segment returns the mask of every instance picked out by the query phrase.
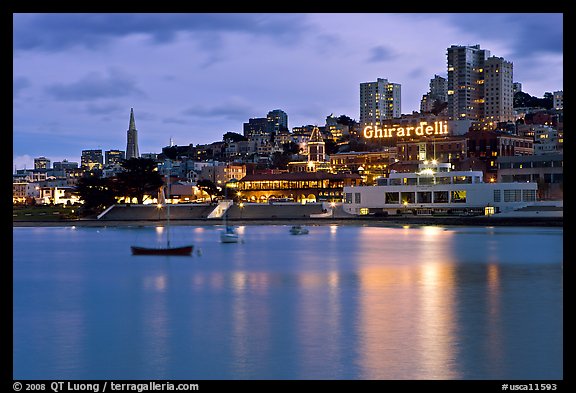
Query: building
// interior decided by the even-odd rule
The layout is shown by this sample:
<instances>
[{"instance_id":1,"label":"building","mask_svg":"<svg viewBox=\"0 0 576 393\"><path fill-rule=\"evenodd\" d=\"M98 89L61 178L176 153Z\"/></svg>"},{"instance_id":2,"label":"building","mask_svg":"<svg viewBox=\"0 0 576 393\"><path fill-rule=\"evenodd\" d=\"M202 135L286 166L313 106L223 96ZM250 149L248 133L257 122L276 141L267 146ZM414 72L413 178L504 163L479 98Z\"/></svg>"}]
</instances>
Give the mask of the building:
<instances>
[{"instance_id":1,"label":"building","mask_svg":"<svg viewBox=\"0 0 576 393\"><path fill-rule=\"evenodd\" d=\"M410 161L437 160L441 162L452 162L464 159L467 155L468 149L467 138L462 136L445 136L447 137L429 138L413 141L401 141L397 142L397 158L401 161Z\"/></svg>"},{"instance_id":2,"label":"building","mask_svg":"<svg viewBox=\"0 0 576 393\"><path fill-rule=\"evenodd\" d=\"M243 134L246 138L250 139L253 135L263 135L267 133L268 123L268 118L250 118L247 123L243 123Z\"/></svg>"},{"instance_id":3,"label":"building","mask_svg":"<svg viewBox=\"0 0 576 393\"><path fill-rule=\"evenodd\" d=\"M484 107L483 103L484 95L484 72L485 62L491 53L487 50L480 49L480 45L468 46L461 46L453 45L447 49L447 95L448 103L447 112L450 120L481 120L484 114Z\"/></svg>"},{"instance_id":4,"label":"building","mask_svg":"<svg viewBox=\"0 0 576 393\"><path fill-rule=\"evenodd\" d=\"M513 82L512 86L513 90L514 95L515 94L519 92L522 92L522 83L518 82Z\"/></svg>"},{"instance_id":5,"label":"building","mask_svg":"<svg viewBox=\"0 0 576 393\"><path fill-rule=\"evenodd\" d=\"M264 174L251 174L247 175L238 182L237 190L242 200L250 202L266 202L277 199L286 200L291 200L301 203L324 201L342 201L342 191L345 186L359 185L361 181L360 175L344 173L334 174L322 171L317 172L294 172L275 174L268 173Z\"/></svg>"},{"instance_id":6,"label":"building","mask_svg":"<svg viewBox=\"0 0 576 393\"><path fill-rule=\"evenodd\" d=\"M77 162L70 162L67 160L65 158L62 162L58 161L53 163L53 169L56 170L71 171L75 170L79 167Z\"/></svg>"},{"instance_id":7,"label":"building","mask_svg":"<svg viewBox=\"0 0 576 393\"><path fill-rule=\"evenodd\" d=\"M377 186L344 186L344 199L343 208L345 212L356 215L378 214L383 215L412 214L420 215L447 214L453 215L484 214L488 215L522 208L535 203L537 199L537 184L528 182L518 183L484 183L482 171L451 171L451 164L432 162L422 162L416 172L404 173L393 172L386 178L379 179Z\"/></svg>"},{"instance_id":8,"label":"building","mask_svg":"<svg viewBox=\"0 0 576 393\"><path fill-rule=\"evenodd\" d=\"M433 79L430 80L429 87L429 92L422 97L420 108L420 112L431 112L436 109L435 106L437 102L442 103L447 102L447 79L442 77L436 74Z\"/></svg>"},{"instance_id":9,"label":"building","mask_svg":"<svg viewBox=\"0 0 576 393\"><path fill-rule=\"evenodd\" d=\"M34 169L50 169L50 165L51 161L45 157L37 157L39 158L34 158Z\"/></svg>"},{"instance_id":10,"label":"building","mask_svg":"<svg viewBox=\"0 0 576 393\"><path fill-rule=\"evenodd\" d=\"M129 124L129 128L127 131L127 142L126 155L126 159L136 158L140 157L138 146L138 135L137 130L135 126L135 122L134 117L133 108L131 108L130 119Z\"/></svg>"},{"instance_id":11,"label":"building","mask_svg":"<svg viewBox=\"0 0 576 393\"><path fill-rule=\"evenodd\" d=\"M386 79L378 78L376 82L366 82L360 84L360 123L362 127L371 124L378 124L384 120L400 117L401 113L401 85L396 83L391 83Z\"/></svg>"},{"instance_id":12,"label":"building","mask_svg":"<svg viewBox=\"0 0 576 393\"><path fill-rule=\"evenodd\" d=\"M515 118L513 111L514 88L513 87L513 64L500 57L491 56L485 61L484 70L484 110L483 119L486 123L493 124L500 122L513 122Z\"/></svg>"},{"instance_id":13,"label":"building","mask_svg":"<svg viewBox=\"0 0 576 393\"><path fill-rule=\"evenodd\" d=\"M497 176L497 182L518 182L522 183L529 182L538 184L538 198L542 200L563 200L563 153L556 153L554 154L514 156L509 156L499 157L497 160L498 169Z\"/></svg>"},{"instance_id":14,"label":"building","mask_svg":"<svg viewBox=\"0 0 576 393\"><path fill-rule=\"evenodd\" d=\"M553 109L559 110L563 110L563 90L559 90L561 91L557 91L553 92Z\"/></svg>"},{"instance_id":15,"label":"building","mask_svg":"<svg viewBox=\"0 0 576 393\"><path fill-rule=\"evenodd\" d=\"M246 176L246 165L238 165L219 163L214 162L210 165L203 165L200 171L199 179L204 179L212 181L216 185L222 187L227 183L233 179L238 180Z\"/></svg>"},{"instance_id":16,"label":"building","mask_svg":"<svg viewBox=\"0 0 576 393\"><path fill-rule=\"evenodd\" d=\"M81 157L81 167L86 170L99 169L103 169L103 157L101 149L93 149L91 150L82 150Z\"/></svg>"},{"instance_id":17,"label":"building","mask_svg":"<svg viewBox=\"0 0 576 393\"><path fill-rule=\"evenodd\" d=\"M109 150L105 151L105 165L108 166L113 166L117 164L120 164L125 158L125 152L120 150Z\"/></svg>"},{"instance_id":18,"label":"building","mask_svg":"<svg viewBox=\"0 0 576 393\"><path fill-rule=\"evenodd\" d=\"M497 157L530 155L534 155L534 139L528 136L526 137L499 131L486 131L474 130L466 134L468 147L467 158L477 158L484 162L484 169L485 181L495 180L497 172Z\"/></svg>"},{"instance_id":19,"label":"building","mask_svg":"<svg viewBox=\"0 0 576 393\"><path fill-rule=\"evenodd\" d=\"M288 130L288 117L285 111L278 109L274 109L276 110L269 111L267 115L267 132L270 133L276 134L281 131Z\"/></svg>"}]
</instances>

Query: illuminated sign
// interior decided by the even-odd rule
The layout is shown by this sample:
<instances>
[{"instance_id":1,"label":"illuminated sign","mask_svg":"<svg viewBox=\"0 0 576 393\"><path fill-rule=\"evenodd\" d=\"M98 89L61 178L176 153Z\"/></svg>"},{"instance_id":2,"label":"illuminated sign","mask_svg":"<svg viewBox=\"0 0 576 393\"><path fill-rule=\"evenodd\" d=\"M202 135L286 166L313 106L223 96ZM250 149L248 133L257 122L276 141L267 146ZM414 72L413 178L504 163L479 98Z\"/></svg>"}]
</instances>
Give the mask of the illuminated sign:
<instances>
[{"instance_id":1,"label":"illuminated sign","mask_svg":"<svg viewBox=\"0 0 576 393\"><path fill-rule=\"evenodd\" d=\"M447 121L435 121L432 126L427 123L429 122L420 122L417 127L412 126L400 127L401 126L391 127L385 126L381 128L376 125L371 126L371 125L364 127L363 132L364 138L371 139L389 138L398 137L425 136L438 135L444 135L448 134L448 128Z\"/></svg>"}]
</instances>

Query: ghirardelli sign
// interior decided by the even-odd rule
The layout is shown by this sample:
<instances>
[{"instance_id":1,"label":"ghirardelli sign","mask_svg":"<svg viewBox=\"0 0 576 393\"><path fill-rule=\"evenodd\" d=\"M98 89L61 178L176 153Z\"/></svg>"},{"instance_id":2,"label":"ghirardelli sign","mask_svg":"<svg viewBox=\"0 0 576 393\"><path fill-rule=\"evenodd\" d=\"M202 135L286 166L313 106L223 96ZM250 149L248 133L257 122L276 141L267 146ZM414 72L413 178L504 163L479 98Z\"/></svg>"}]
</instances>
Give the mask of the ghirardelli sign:
<instances>
[{"instance_id":1,"label":"ghirardelli sign","mask_svg":"<svg viewBox=\"0 0 576 393\"><path fill-rule=\"evenodd\" d=\"M447 121L436 121L429 124L429 122L420 122L418 126L387 126L369 125L364 127L363 132L364 139L377 139L401 137L412 137L425 136L448 135L448 126Z\"/></svg>"}]
</instances>

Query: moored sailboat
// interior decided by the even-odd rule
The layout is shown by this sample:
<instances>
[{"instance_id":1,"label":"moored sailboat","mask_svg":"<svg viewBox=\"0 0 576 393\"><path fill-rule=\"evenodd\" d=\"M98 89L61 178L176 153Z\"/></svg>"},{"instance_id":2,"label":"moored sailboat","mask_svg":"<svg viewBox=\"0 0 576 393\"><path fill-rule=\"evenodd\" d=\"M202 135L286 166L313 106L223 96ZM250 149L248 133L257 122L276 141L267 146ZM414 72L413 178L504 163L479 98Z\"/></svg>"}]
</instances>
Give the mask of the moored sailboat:
<instances>
[{"instance_id":1,"label":"moored sailboat","mask_svg":"<svg viewBox=\"0 0 576 393\"><path fill-rule=\"evenodd\" d=\"M187 245L175 247L171 245L170 236L170 203L166 202L165 196L164 199L166 210L166 244L162 247L156 247L138 246L132 245L131 248L132 255L155 255L178 256L191 256L193 249L193 245ZM168 194L170 196L170 180L167 174ZM159 208L161 208L162 204L159 204Z\"/></svg>"}]
</instances>

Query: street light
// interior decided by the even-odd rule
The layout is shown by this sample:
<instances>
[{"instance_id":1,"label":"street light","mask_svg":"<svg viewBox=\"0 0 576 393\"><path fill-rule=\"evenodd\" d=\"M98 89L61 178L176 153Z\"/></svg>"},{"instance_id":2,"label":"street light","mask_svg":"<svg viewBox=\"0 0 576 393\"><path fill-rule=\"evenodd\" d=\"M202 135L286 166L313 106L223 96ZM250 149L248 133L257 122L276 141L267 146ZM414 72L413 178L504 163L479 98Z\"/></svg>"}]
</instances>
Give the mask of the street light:
<instances>
[{"instance_id":1,"label":"street light","mask_svg":"<svg viewBox=\"0 0 576 393\"><path fill-rule=\"evenodd\" d=\"M330 205L331 206L332 214L332 218L334 218L335 212L335 208L336 204L333 200Z\"/></svg>"},{"instance_id":2,"label":"street light","mask_svg":"<svg viewBox=\"0 0 576 393\"><path fill-rule=\"evenodd\" d=\"M242 213L244 205L244 203L242 202L239 203L240 213L240 219L242 219Z\"/></svg>"}]
</instances>

